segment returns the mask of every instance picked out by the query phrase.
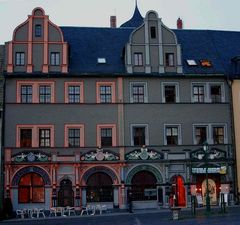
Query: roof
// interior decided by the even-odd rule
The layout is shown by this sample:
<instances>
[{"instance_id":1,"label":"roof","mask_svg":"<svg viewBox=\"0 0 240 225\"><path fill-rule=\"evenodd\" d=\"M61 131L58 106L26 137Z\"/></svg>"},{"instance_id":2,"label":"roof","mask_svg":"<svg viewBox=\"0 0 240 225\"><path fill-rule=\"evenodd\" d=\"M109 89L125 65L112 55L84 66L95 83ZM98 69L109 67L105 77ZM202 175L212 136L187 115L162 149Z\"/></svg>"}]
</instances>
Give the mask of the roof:
<instances>
[{"instance_id":1,"label":"roof","mask_svg":"<svg viewBox=\"0 0 240 225\"><path fill-rule=\"evenodd\" d=\"M135 7L134 13L131 19L121 25L120 27L125 27L134 28L138 27L143 24L143 17L142 17L137 5L137 3Z\"/></svg>"},{"instance_id":2,"label":"roof","mask_svg":"<svg viewBox=\"0 0 240 225\"><path fill-rule=\"evenodd\" d=\"M124 59L124 53L123 53L125 45L128 42L130 34L133 30L133 29L102 28L73 27L61 27L62 32L63 30L64 40L68 43L70 47L69 68L69 73L76 74L80 73L93 74L99 73L100 74L112 74L110 73L119 74L125 72ZM98 63L98 58L105 58L107 63Z\"/></svg>"},{"instance_id":3,"label":"roof","mask_svg":"<svg viewBox=\"0 0 240 225\"><path fill-rule=\"evenodd\" d=\"M124 49L126 44L129 40L130 35L134 28L120 27L122 28L98 28L76 27L61 27L63 32L65 41L69 43L70 48L69 69L69 73L74 74L122 74L126 73L124 62ZM181 46L182 52L183 74L227 74L231 73L231 59L240 54L240 32L228 31L200 30L173 30L177 36L178 42ZM212 62L212 67L204 68L199 65L199 60L206 59ZM187 59L194 59L198 64L198 66L189 66L186 62ZM105 58L107 63L98 63L98 58Z\"/></svg>"},{"instance_id":4,"label":"roof","mask_svg":"<svg viewBox=\"0 0 240 225\"><path fill-rule=\"evenodd\" d=\"M177 37L178 41L181 45L182 51L183 68L183 72L189 74L193 74L197 73L204 74L231 74L231 59L240 54L240 32L232 31L201 30L186 30L173 30ZM202 59L207 59L211 61L213 66L210 68L204 68L200 66L195 67L193 66L188 66L186 62L187 59L192 59L198 62Z\"/></svg>"}]
</instances>

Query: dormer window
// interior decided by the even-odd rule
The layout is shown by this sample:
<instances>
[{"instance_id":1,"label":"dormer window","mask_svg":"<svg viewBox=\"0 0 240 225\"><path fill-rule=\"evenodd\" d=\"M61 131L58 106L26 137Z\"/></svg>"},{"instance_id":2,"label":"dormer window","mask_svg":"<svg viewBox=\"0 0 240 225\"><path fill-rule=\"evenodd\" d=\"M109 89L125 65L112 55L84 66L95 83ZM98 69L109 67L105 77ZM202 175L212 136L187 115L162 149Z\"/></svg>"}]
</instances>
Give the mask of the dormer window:
<instances>
[{"instance_id":1,"label":"dormer window","mask_svg":"<svg viewBox=\"0 0 240 225\"><path fill-rule=\"evenodd\" d=\"M60 65L60 53L58 52L51 52L50 64L53 66L57 66Z\"/></svg>"},{"instance_id":2,"label":"dormer window","mask_svg":"<svg viewBox=\"0 0 240 225\"><path fill-rule=\"evenodd\" d=\"M143 66L143 54L141 53L134 53L134 65L137 66Z\"/></svg>"},{"instance_id":3,"label":"dormer window","mask_svg":"<svg viewBox=\"0 0 240 225\"><path fill-rule=\"evenodd\" d=\"M24 66L25 64L25 53L23 52L16 52L15 58L15 62L16 66Z\"/></svg>"},{"instance_id":4,"label":"dormer window","mask_svg":"<svg viewBox=\"0 0 240 225\"><path fill-rule=\"evenodd\" d=\"M165 57L166 61L166 66L169 67L173 67L174 65L174 54L172 53L166 53Z\"/></svg>"},{"instance_id":5,"label":"dormer window","mask_svg":"<svg viewBox=\"0 0 240 225\"><path fill-rule=\"evenodd\" d=\"M192 59L190 59L186 60L186 61L189 67L190 66L197 66L197 65L196 61Z\"/></svg>"},{"instance_id":6,"label":"dormer window","mask_svg":"<svg viewBox=\"0 0 240 225\"><path fill-rule=\"evenodd\" d=\"M152 39L155 39L156 37L156 27L150 27L150 34Z\"/></svg>"},{"instance_id":7,"label":"dormer window","mask_svg":"<svg viewBox=\"0 0 240 225\"><path fill-rule=\"evenodd\" d=\"M35 37L41 37L42 35L42 26L40 24L36 24L38 25L35 25Z\"/></svg>"},{"instance_id":8,"label":"dormer window","mask_svg":"<svg viewBox=\"0 0 240 225\"><path fill-rule=\"evenodd\" d=\"M200 60L200 65L203 67L212 67L212 64L210 60L204 59L205 60Z\"/></svg>"}]
</instances>

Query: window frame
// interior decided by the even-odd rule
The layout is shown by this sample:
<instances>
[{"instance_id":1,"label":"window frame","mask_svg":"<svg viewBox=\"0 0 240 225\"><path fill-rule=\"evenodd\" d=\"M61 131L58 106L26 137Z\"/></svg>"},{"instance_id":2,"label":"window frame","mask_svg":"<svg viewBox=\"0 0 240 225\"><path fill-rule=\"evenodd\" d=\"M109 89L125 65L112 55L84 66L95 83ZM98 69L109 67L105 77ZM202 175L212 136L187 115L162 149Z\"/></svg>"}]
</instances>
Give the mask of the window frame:
<instances>
[{"instance_id":1,"label":"window frame","mask_svg":"<svg viewBox=\"0 0 240 225\"><path fill-rule=\"evenodd\" d=\"M52 94L52 89L51 85L43 84L39 84L38 89L39 103L50 103L52 102L51 98ZM41 87L44 87L44 91L42 94L41 91ZM46 88L49 88L50 92L48 93ZM42 98L43 100L43 101L41 100Z\"/></svg>"},{"instance_id":2,"label":"window frame","mask_svg":"<svg viewBox=\"0 0 240 225\"><path fill-rule=\"evenodd\" d=\"M130 103L140 103L138 104L144 103L148 103L148 95L147 82L130 82ZM144 94L143 98L143 102L138 102L134 101L134 95L133 90L134 86L143 86L144 93L143 96Z\"/></svg>"},{"instance_id":3,"label":"window frame","mask_svg":"<svg viewBox=\"0 0 240 225\"><path fill-rule=\"evenodd\" d=\"M77 148L84 147L85 145L84 141L85 139L84 126L85 128L84 124L65 124L64 129L65 136L64 141L64 147L69 148ZM79 129L80 131L80 135L79 140L80 144L79 147L75 147L69 146L69 129Z\"/></svg>"},{"instance_id":4,"label":"window frame","mask_svg":"<svg viewBox=\"0 0 240 225\"><path fill-rule=\"evenodd\" d=\"M193 124L193 141L194 145L202 145L202 143L198 144L200 143L197 143L196 132L196 128L200 127L199 128L205 127L206 129L206 139L205 141L210 144L211 144L210 133L210 128L209 124Z\"/></svg>"},{"instance_id":5,"label":"window frame","mask_svg":"<svg viewBox=\"0 0 240 225\"><path fill-rule=\"evenodd\" d=\"M212 139L211 143L216 145L220 144L219 145L227 144L228 142L228 137L227 128L227 124L225 123L215 123L211 124L211 141ZM221 128L219 127L223 128L223 143L215 143L214 140L214 128Z\"/></svg>"},{"instance_id":6,"label":"window frame","mask_svg":"<svg viewBox=\"0 0 240 225\"><path fill-rule=\"evenodd\" d=\"M101 129L112 129L112 146L102 146L105 147L116 147L117 145L117 137L116 124L98 124L97 127L97 146L101 147Z\"/></svg>"},{"instance_id":7,"label":"window frame","mask_svg":"<svg viewBox=\"0 0 240 225\"><path fill-rule=\"evenodd\" d=\"M71 82L66 82L64 83L65 97L65 103L73 104L77 104L85 102L84 101L84 88L83 81L79 82L75 82L73 81ZM68 91L70 86L79 86L80 90L80 101L78 102L70 102L69 99L69 93Z\"/></svg>"},{"instance_id":8,"label":"window frame","mask_svg":"<svg viewBox=\"0 0 240 225\"><path fill-rule=\"evenodd\" d=\"M43 177L37 173L32 172L22 175L18 184L19 191L18 192L18 203L21 204L41 203L45 203L45 196L46 198L45 189L45 185ZM33 198L35 191L34 190L38 189L41 188L42 190L43 197L43 201L34 201ZM24 188L27 189L28 197L28 201L25 202L21 201L20 202L21 190L22 189ZM22 177L27 176L25 175L29 175L31 176L30 178L31 180L30 185L22 185L20 184ZM41 177L43 185L34 185L33 178L33 174L37 174L40 178Z\"/></svg>"},{"instance_id":9,"label":"window frame","mask_svg":"<svg viewBox=\"0 0 240 225\"><path fill-rule=\"evenodd\" d=\"M99 103L104 104L108 104L115 103L116 101L116 83L114 82L96 82L96 102ZM100 88L103 86L111 86L111 102L101 102L101 95Z\"/></svg>"},{"instance_id":10,"label":"window frame","mask_svg":"<svg viewBox=\"0 0 240 225\"><path fill-rule=\"evenodd\" d=\"M25 66L25 52L15 52L15 65L18 66Z\"/></svg>"},{"instance_id":11,"label":"window frame","mask_svg":"<svg viewBox=\"0 0 240 225\"><path fill-rule=\"evenodd\" d=\"M61 62L60 54L61 56L60 52L50 52L50 63L48 63L52 66L60 66Z\"/></svg>"},{"instance_id":12,"label":"window frame","mask_svg":"<svg viewBox=\"0 0 240 225\"><path fill-rule=\"evenodd\" d=\"M51 146L51 129L47 128L39 128L38 130L38 134L39 140L38 138L39 144L39 148L47 148Z\"/></svg>"},{"instance_id":13,"label":"window frame","mask_svg":"<svg viewBox=\"0 0 240 225\"><path fill-rule=\"evenodd\" d=\"M32 128L20 128L19 133L20 138L19 139L19 144L20 148L31 148L32 146L32 140L33 132ZM30 143L31 141L30 146L24 146L23 144L24 140L22 138L22 132L23 130L27 130L31 131L31 136Z\"/></svg>"},{"instance_id":14,"label":"window frame","mask_svg":"<svg viewBox=\"0 0 240 225\"><path fill-rule=\"evenodd\" d=\"M134 133L133 135L134 128L145 128L145 144L143 145L148 146L149 144L149 125L147 124L131 124L130 126L131 142L131 146L140 147L142 146L138 145L135 145L134 142Z\"/></svg>"},{"instance_id":15,"label":"window frame","mask_svg":"<svg viewBox=\"0 0 240 225\"><path fill-rule=\"evenodd\" d=\"M42 25L40 24L35 24L35 30L34 34L35 32L35 37L42 37Z\"/></svg>"},{"instance_id":16,"label":"window frame","mask_svg":"<svg viewBox=\"0 0 240 225\"><path fill-rule=\"evenodd\" d=\"M157 31L156 26L150 26L150 35L151 39L156 39L157 37Z\"/></svg>"},{"instance_id":17,"label":"window frame","mask_svg":"<svg viewBox=\"0 0 240 225\"><path fill-rule=\"evenodd\" d=\"M225 101L225 93L224 82L208 82L209 96L209 102L214 103L224 103ZM214 101L212 100L211 89L212 86L220 86L221 93L220 100L221 101Z\"/></svg>"},{"instance_id":18,"label":"window frame","mask_svg":"<svg viewBox=\"0 0 240 225\"><path fill-rule=\"evenodd\" d=\"M178 103L180 102L179 91L179 83L177 82L163 82L161 83L162 95L162 102L165 103ZM175 86L175 101L173 102L167 102L166 100L165 91L165 87L167 86Z\"/></svg>"},{"instance_id":19,"label":"window frame","mask_svg":"<svg viewBox=\"0 0 240 225\"><path fill-rule=\"evenodd\" d=\"M164 145L169 146L177 146L182 144L182 135L181 128L181 124L164 124ZM175 144L168 144L167 133L167 129L170 128L177 128L177 143Z\"/></svg>"},{"instance_id":20,"label":"window frame","mask_svg":"<svg viewBox=\"0 0 240 225\"><path fill-rule=\"evenodd\" d=\"M20 87L20 102L26 104L33 103L33 85L29 84L22 84ZM27 88L26 91L25 95L23 92L23 87ZM31 87L31 92L29 92L28 88ZM23 101L23 96L25 96L25 101Z\"/></svg>"},{"instance_id":21,"label":"window frame","mask_svg":"<svg viewBox=\"0 0 240 225\"><path fill-rule=\"evenodd\" d=\"M166 67L175 67L175 54L172 52L168 52L166 53L165 54L165 63Z\"/></svg>"},{"instance_id":22,"label":"window frame","mask_svg":"<svg viewBox=\"0 0 240 225\"><path fill-rule=\"evenodd\" d=\"M207 83L203 82L195 82L191 83L191 99L192 103L206 103L207 101ZM203 93L204 93L203 97L203 101L195 101L194 94L194 87L196 86L200 87L201 85L203 88Z\"/></svg>"},{"instance_id":23,"label":"window frame","mask_svg":"<svg viewBox=\"0 0 240 225\"><path fill-rule=\"evenodd\" d=\"M143 60L143 53L141 52L134 52L133 57L134 66L138 67L139 65L139 67L144 65Z\"/></svg>"},{"instance_id":24,"label":"window frame","mask_svg":"<svg viewBox=\"0 0 240 225\"><path fill-rule=\"evenodd\" d=\"M54 147L54 125L49 124L45 125L39 124L38 125L34 124L35 125L29 124L30 125L23 124L16 126L16 147L19 148L25 148L20 146L20 142L21 136L20 138L21 133L20 130L23 129L32 129L32 148L38 147L39 148L43 148L41 147L39 145L39 130L42 129L50 129L50 135L51 139L50 142L50 146L46 148L50 148ZM44 148L46 147L42 147Z\"/></svg>"}]
</instances>

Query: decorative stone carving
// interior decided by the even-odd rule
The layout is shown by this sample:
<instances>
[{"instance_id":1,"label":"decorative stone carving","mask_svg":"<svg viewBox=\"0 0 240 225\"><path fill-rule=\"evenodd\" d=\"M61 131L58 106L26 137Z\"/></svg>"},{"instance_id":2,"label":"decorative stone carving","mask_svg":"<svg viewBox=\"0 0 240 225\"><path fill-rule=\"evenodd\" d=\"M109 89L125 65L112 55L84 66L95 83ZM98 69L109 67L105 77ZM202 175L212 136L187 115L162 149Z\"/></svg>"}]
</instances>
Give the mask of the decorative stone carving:
<instances>
[{"instance_id":1,"label":"decorative stone carving","mask_svg":"<svg viewBox=\"0 0 240 225\"><path fill-rule=\"evenodd\" d=\"M125 156L127 160L152 160L163 159L163 154L157 152L157 151L149 149L149 151L146 147L142 147L141 149L134 150L134 151L129 153Z\"/></svg>"},{"instance_id":2,"label":"decorative stone carving","mask_svg":"<svg viewBox=\"0 0 240 225\"><path fill-rule=\"evenodd\" d=\"M102 148L98 148L94 151L92 151L83 155L82 157L81 155L81 160L84 161L112 161L119 160L119 156L116 155L110 152L106 151L105 152Z\"/></svg>"},{"instance_id":3,"label":"decorative stone carving","mask_svg":"<svg viewBox=\"0 0 240 225\"><path fill-rule=\"evenodd\" d=\"M49 157L46 155L42 153L38 152L23 152L19 154L13 157L12 156L12 161L15 162L34 162L36 161L45 162L49 161Z\"/></svg>"},{"instance_id":4,"label":"decorative stone carving","mask_svg":"<svg viewBox=\"0 0 240 225\"><path fill-rule=\"evenodd\" d=\"M226 152L222 150L216 148L212 148L207 154L207 158L211 160L212 159L221 159L226 158ZM194 151L191 153L191 158L194 159L200 160L204 159L205 154L206 155L203 149L199 149Z\"/></svg>"}]
</instances>

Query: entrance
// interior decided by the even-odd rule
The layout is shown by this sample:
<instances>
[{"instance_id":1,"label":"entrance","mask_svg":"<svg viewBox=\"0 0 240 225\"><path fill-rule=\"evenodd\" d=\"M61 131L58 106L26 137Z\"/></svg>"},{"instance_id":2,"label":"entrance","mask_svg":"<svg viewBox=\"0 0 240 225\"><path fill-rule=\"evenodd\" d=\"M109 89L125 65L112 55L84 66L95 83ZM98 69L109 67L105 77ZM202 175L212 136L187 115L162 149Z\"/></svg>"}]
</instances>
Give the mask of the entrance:
<instances>
[{"instance_id":1,"label":"entrance","mask_svg":"<svg viewBox=\"0 0 240 225\"><path fill-rule=\"evenodd\" d=\"M172 189L170 197L170 202L174 203L175 206L185 207L186 205L186 194L184 185L184 181L182 177L182 176L177 175L179 176L173 176L171 179L172 185Z\"/></svg>"},{"instance_id":2,"label":"entrance","mask_svg":"<svg viewBox=\"0 0 240 225\"><path fill-rule=\"evenodd\" d=\"M64 207L67 206L74 206L74 193L72 189L72 183L69 179L65 179L60 182L60 189L58 193L58 206Z\"/></svg>"},{"instance_id":3,"label":"entrance","mask_svg":"<svg viewBox=\"0 0 240 225\"><path fill-rule=\"evenodd\" d=\"M156 186L157 180L153 173L144 170L144 171L137 172L133 177L131 182L132 192L132 200L135 201L153 200L157 200L157 190Z\"/></svg>"},{"instance_id":4,"label":"entrance","mask_svg":"<svg viewBox=\"0 0 240 225\"><path fill-rule=\"evenodd\" d=\"M212 179L208 179L208 188L210 200L210 204L212 205L213 204L217 204L217 197L216 184L214 180ZM202 183L202 192L203 200L203 204L206 205L206 191L207 193L206 186L207 188L206 182L206 178Z\"/></svg>"},{"instance_id":5,"label":"entrance","mask_svg":"<svg viewBox=\"0 0 240 225\"><path fill-rule=\"evenodd\" d=\"M103 172L96 172L89 177L87 181L87 202L113 202L113 183L111 177L107 174Z\"/></svg>"}]
</instances>

